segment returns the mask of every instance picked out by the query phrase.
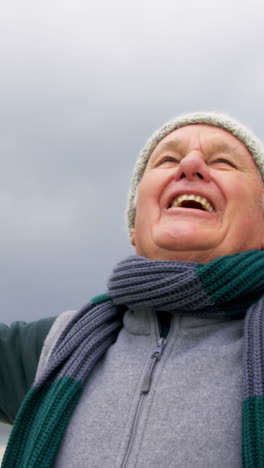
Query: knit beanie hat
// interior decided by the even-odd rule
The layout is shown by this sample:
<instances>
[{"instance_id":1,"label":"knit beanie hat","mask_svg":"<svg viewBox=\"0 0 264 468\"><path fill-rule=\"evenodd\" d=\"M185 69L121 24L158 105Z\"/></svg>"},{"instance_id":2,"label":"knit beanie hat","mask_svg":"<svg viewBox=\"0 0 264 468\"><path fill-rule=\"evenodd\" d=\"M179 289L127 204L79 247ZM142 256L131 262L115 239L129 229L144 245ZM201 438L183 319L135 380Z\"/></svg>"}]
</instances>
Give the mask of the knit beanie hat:
<instances>
[{"instance_id":1,"label":"knit beanie hat","mask_svg":"<svg viewBox=\"0 0 264 468\"><path fill-rule=\"evenodd\" d=\"M138 186L146 167L148 161L157 144L170 133L178 128L193 124L206 124L214 127L218 127L223 129L234 135L237 139L241 141L251 154L264 181L264 144L256 137L252 131L242 124L228 115L211 112L198 112L196 113L190 113L182 115L168 122L155 132L150 137L141 151L136 162L128 196L127 215L127 221L129 233L134 226L136 210L136 195Z\"/></svg>"}]
</instances>

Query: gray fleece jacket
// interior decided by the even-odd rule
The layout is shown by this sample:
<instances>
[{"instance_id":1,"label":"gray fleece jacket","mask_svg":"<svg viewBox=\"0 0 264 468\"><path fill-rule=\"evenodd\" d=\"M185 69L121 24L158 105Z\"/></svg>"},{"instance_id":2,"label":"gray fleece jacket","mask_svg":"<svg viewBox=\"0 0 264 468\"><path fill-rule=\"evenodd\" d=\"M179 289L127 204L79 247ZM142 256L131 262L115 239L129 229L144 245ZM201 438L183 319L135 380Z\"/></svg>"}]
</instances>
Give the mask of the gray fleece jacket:
<instances>
[{"instance_id":1,"label":"gray fleece jacket","mask_svg":"<svg viewBox=\"0 0 264 468\"><path fill-rule=\"evenodd\" d=\"M194 317L187 314L174 313L166 342L160 338L157 316L150 310L126 311L124 318L124 327L120 332L116 341L93 371L68 426L55 463L55 468L208 468L241 468L241 412L243 320L207 319ZM73 312L67 312L58 318L50 331L43 348L37 375L42 373L52 348L62 330L72 316Z\"/></svg>"}]
</instances>

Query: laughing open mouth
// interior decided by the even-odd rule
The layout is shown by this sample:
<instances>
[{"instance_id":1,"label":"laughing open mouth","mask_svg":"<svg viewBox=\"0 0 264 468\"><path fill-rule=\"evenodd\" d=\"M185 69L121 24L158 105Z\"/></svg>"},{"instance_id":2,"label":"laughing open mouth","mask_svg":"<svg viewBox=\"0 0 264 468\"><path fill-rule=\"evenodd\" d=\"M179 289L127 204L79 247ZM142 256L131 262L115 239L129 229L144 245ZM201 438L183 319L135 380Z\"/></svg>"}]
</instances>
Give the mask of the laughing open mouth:
<instances>
[{"instance_id":1,"label":"laughing open mouth","mask_svg":"<svg viewBox=\"0 0 264 468\"><path fill-rule=\"evenodd\" d=\"M179 207L182 208L189 208L196 209L209 212L211 213L216 211L210 202L205 198L197 195L191 194L182 194L177 196L170 202L169 208Z\"/></svg>"}]
</instances>

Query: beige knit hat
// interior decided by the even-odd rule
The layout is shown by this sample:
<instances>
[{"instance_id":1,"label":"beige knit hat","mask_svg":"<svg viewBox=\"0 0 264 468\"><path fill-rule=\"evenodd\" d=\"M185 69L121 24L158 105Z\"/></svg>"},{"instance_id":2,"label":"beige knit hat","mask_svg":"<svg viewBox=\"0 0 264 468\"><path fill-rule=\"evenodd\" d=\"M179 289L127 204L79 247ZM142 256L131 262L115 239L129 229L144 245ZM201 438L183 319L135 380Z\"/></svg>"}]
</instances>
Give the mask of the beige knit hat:
<instances>
[{"instance_id":1,"label":"beige knit hat","mask_svg":"<svg viewBox=\"0 0 264 468\"><path fill-rule=\"evenodd\" d=\"M138 186L141 179L150 156L159 142L171 132L178 128L193 124L205 124L224 129L240 140L250 152L264 181L264 144L256 137L252 131L242 124L228 115L211 112L196 112L182 115L165 124L150 137L141 151L136 162L133 175L131 181L128 197L127 213L127 220L129 233L134 226L136 209L135 198Z\"/></svg>"}]
</instances>

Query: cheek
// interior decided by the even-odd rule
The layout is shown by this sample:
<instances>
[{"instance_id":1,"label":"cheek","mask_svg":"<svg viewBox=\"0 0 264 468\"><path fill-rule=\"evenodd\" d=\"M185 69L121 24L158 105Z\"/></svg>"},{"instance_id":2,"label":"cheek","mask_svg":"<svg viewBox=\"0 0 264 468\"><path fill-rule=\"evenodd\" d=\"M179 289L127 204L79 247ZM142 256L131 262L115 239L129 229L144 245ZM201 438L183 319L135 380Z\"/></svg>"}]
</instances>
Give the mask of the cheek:
<instances>
[{"instance_id":1,"label":"cheek","mask_svg":"<svg viewBox=\"0 0 264 468\"><path fill-rule=\"evenodd\" d=\"M223 192L225 196L227 203L232 202L236 207L242 211L252 210L255 212L259 210L261 206L261 202L263 190L259 180L254 178L248 177L244 177L240 174L239 179L235 178L233 179L233 181L231 177L227 184L224 184L223 188Z\"/></svg>"},{"instance_id":2,"label":"cheek","mask_svg":"<svg viewBox=\"0 0 264 468\"><path fill-rule=\"evenodd\" d=\"M139 184L137 203L137 211L140 213L151 207L158 206L159 202L160 195L162 192L163 186L158 178L150 175L149 175L142 179L140 186Z\"/></svg>"},{"instance_id":3,"label":"cheek","mask_svg":"<svg viewBox=\"0 0 264 468\"><path fill-rule=\"evenodd\" d=\"M263 188L258 180L247 177L248 178L243 178L238 182L236 179L233 184L229 185L228 191L226 192L227 198L227 207L229 207L226 212L227 214L226 220L232 231L237 231L240 239L248 239L248 242L253 241L256 239L262 238L264 233L263 226L264 228ZM255 228L258 223L259 228L257 231Z\"/></svg>"},{"instance_id":4,"label":"cheek","mask_svg":"<svg viewBox=\"0 0 264 468\"><path fill-rule=\"evenodd\" d=\"M157 176L149 175L143 178L139 187L138 192L137 202L136 209L136 216L135 220L136 234L137 242L141 242L143 236L145 239L150 235L153 228L159 222L161 214L160 203L160 198L163 191L164 183Z\"/></svg>"}]
</instances>

